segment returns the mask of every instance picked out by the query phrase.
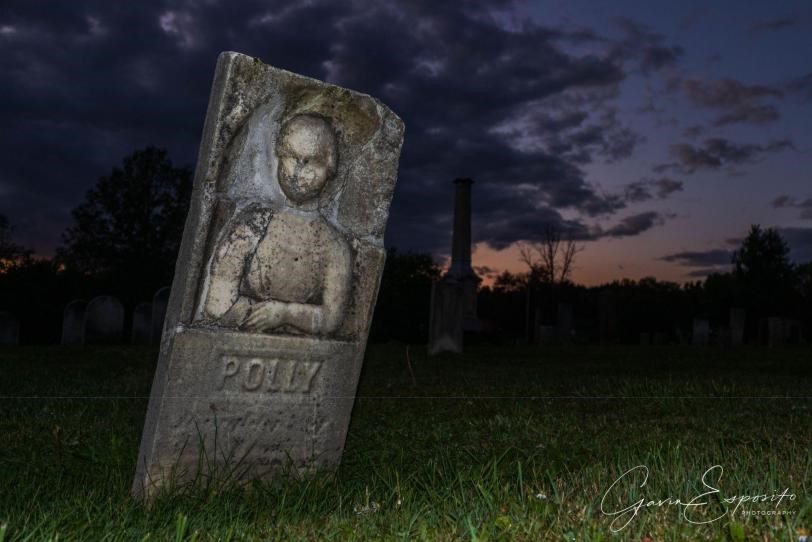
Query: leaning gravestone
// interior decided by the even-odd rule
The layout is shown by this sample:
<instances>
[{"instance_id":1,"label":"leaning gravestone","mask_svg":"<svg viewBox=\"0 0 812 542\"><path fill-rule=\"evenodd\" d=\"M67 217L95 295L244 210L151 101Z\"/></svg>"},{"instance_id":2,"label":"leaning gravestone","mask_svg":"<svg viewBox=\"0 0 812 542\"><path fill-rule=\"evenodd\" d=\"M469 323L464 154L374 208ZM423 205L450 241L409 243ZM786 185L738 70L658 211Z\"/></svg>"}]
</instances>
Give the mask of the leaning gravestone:
<instances>
[{"instance_id":1,"label":"leaning gravestone","mask_svg":"<svg viewBox=\"0 0 812 542\"><path fill-rule=\"evenodd\" d=\"M68 303L64 309L63 316L62 334L60 343L63 345L79 345L83 343L83 330L85 313L88 304L86 300L78 299Z\"/></svg>"},{"instance_id":2,"label":"leaning gravestone","mask_svg":"<svg viewBox=\"0 0 812 542\"><path fill-rule=\"evenodd\" d=\"M151 340L151 331L152 305L149 303L141 303L135 306L133 311L131 335L131 342L134 344L149 344Z\"/></svg>"},{"instance_id":3,"label":"leaning gravestone","mask_svg":"<svg viewBox=\"0 0 812 542\"><path fill-rule=\"evenodd\" d=\"M170 291L170 287L163 287L154 294L152 303L151 326L151 336L150 343L155 344L160 343L169 299Z\"/></svg>"},{"instance_id":4,"label":"leaning gravestone","mask_svg":"<svg viewBox=\"0 0 812 542\"><path fill-rule=\"evenodd\" d=\"M170 480L182 482L199 475L231 472L240 479L269 478L283 469L306 472L313 468L336 466L340 461L364 353L369 326L385 256L382 240L395 183L403 129L402 120L374 98L261 64L260 60L235 53L222 53L218 60L195 177L195 184L170 297L163 337L138 459L132 492L149 497Z\"/></svg>"},{"instance_id":5,"label":"leaning gravestone","mask_svg":"<svg viewBox=\"0 0 812 542\"><path fill-rule=\"evenodd\" d=\"M91 300L86 307L83 325L83 344L114 344L122 341L124 318L124 308L117 298L110 296L100 296Z\"/></svg>"},{"instance_id":6,"label":"leaning gravestone","mask_svg":"<svg viewBox=\"0 0 812 542\"><path fill-rule=\"evenodd\" d=\"M15 345L19 344L19 322L15 315L7 311L0 311L0 345Z\"/></svg>"}]
</instances>

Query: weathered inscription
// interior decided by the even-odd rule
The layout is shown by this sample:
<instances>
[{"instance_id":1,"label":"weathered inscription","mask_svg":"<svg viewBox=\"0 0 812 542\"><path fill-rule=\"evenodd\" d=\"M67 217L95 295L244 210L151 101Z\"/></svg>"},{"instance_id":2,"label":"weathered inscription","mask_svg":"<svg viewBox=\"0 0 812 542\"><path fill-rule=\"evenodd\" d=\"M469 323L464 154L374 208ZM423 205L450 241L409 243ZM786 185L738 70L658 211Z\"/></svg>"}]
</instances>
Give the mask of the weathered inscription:
<instances>
[{"instance_id":1,"label":"weathered inscription","mask_svg":"<svg viewBox=\"0 0 812 542\"><path fill-rule=\"evenodd\" d=\"M251 357L232 355L223 355L222 360L222 370L219 390L238 390L253 392L309 393L315 377L319 370L322 362L316 361L301 361L278 359L266 359L259 357Z\"/></svg>"}]
</instances>

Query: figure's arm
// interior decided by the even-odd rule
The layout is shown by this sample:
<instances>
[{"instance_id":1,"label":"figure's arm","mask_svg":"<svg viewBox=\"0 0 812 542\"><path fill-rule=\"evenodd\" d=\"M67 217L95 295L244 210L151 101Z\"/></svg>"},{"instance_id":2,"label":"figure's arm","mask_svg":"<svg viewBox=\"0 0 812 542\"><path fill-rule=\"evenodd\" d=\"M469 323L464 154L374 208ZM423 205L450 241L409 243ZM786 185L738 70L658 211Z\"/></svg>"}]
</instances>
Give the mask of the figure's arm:
<instances>
[{"instance_id":1,"label":"figure's arm","mask_svg":"<svg viewBox=\"0 0 812 542\"><path fill-rule=\"evenodd\" d=\"M270 300L256 305L250 315L245 320L242 327L258 331L275 328L284 325L289 325L305 333L311 334L328 333L335 331L341 323L350 295L351 254L349 248L344 241L340 239L332 252L329 264L325 270L324 287L321 305L285 302Z\"/></svg>"},{"instance_id":2,"label":"figure's arm","mask_svg":"<svg viewBox=\"0 0 812 542\"><path fill-rule=\"evenodd\" d=\"M241 216L228 234L222 238L212 259L207 293L204 308L204 312L207 317L217 319L228 325L238 325L249 312L254 302L250 299L239 295L240 284L250 255L254 253L257 245L265 230L270 214L266 211Z\"/></svg>"}]
</instances>

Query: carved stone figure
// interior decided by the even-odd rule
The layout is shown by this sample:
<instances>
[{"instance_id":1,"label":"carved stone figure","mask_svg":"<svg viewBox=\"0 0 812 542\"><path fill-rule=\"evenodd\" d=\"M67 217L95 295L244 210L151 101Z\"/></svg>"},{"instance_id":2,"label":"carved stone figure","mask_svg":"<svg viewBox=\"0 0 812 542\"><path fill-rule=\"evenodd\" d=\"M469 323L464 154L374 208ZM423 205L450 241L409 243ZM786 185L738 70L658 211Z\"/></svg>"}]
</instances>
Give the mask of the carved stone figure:
<instances>
[{"instance_id":1,"label":"carved stone figure","mask_svg":"<svg viewBox=\"0 0 812 542\"><path fill-rule=\"evenodd\" d=\"M255 331L281 330L312 335L326 334L336 330L344 313L350 291L351 251L346 239L316 210L307 210L305 205L313 201L335 174L338 159L335 134L325 119L311 115L297 115L285 124L277 141L278 181L291 207L275 211L263 208L251 208L240 216L221 239L212 262L210 282L204 309L206 316L216 319L222 324Z\"/></svg>"},{"instance_id":2,"label":"carved stone figure","mask_svg":"<svg viewBox=\"0 0 812 542\"><path fill-rule=\"evenodd\" d=\"M335 466L340 461L385 256L383 236L394 187L403 130L401 119L374 98L264 65L256 59L235 53L222 53L218 61L195 178L195 185L163 328L160 354L139 453L133 493L150 497L170 479L179 483L216 469L246 479L271 477L286 467L299 471Z\"/></svg>"}]
</instances>

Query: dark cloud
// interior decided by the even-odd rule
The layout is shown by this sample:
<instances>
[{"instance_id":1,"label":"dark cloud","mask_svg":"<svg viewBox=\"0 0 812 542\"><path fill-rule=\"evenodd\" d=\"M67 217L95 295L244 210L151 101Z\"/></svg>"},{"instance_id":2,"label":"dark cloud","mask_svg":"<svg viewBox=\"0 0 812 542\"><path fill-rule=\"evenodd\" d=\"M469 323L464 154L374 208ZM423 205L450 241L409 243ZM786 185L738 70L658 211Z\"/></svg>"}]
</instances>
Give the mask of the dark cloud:
<instances>
[{"instance_id":1,"label":"dark cloud","mask_svg":"<svg viewBox=\"0 0 812 542\"><path fill-rule=\"evenodd\" d=\"M775 106L768 104L759 105L747 104L735 108L729 112L722 115L715 119L714 124L718 126L735 123L748 123L758 125L766 124L774 121L780 119L780 114L778 110Z\"/></svg>"},{"instance_id":2,"label":"dark cloud","mask_svg":"<svg viewBox=\"0 0 812 542\"><path fill-rule=\"evenodd\" d=\"M624 193L625 199L630 202L640 202L649 200L655 197L662 199L669 197L673 193L683 190L683 182L666 177L653 180L651 179L644 179L626 185Z\"/></svg>"},{"instance_id":3,"label":"dark cloud","mask_svg":"<svg viewBox=\"0 0 812 542\"><path fill-rule=\"evenodd\" d=\"M753 22L747 29L749 32L757 34L773 32L797 26L800 22L798 18L794 17L779 17L777 18L765 19Z\"/></svg>"},{"instance_id":4,"label":"dark cloud","mask_svg":"<svg viewBox=\"0 0 812 542\"><path fill-rule=\"evenodd\" d=\"M804 101L812 101L812 71L802 76L793 79L785 86L788 92L799 97Z\"/></svg>"},{"instance_id":5,"label":"dark cloud","mask_svg":"<svg viewBox=\"0 0 812 542\"><path fill-rule=\"evenodd\" d=\"M731 264L732 256L732 251L724 249L713 249L702 251L684 251L671 254L661 257L661 260L687 267L703 267L726 266Z\"/></svg>"},{"instance_id":6,"label":"dark cloud","mask_svg":"<svg viewBox=\"0 0 812 542\"><path fill-rule=\"evenodd\" d=\"M688 144L677 144L670 146L671 154L676 158L678 162L662 164L655 166L654 171L661 172L671 170L689 174L705 169L715 170L724 166L737 165L757 162L767 154L779 152L794 147L790 140L776 140L765 145L749 144L738 144L722 138L706 139L701 147Z\"/></svg>"},{"instance_id":7,"label":"dark cloud","mask_svg":"<svg viewBox=\"0 0 812 542\"><path fill-rule=\"evenodd\" d=\"M665 220L660 213L649 211L627 217L623 219L616 225L603 232L602 236L607 237L624 237L637 235L654 227L664 224Z\"/></svg>"},{"instance_id":8,"label":"dark cloud","mask_svg":"<svg viewBox=\"0 0 812 542\"><path fill-rule=\"evenodd\" d=\"M790 195L782 195L775 198L770 204L775 208L792 208L801 210L799 218L806 220L812 220L812 198L808 198L803 200L798 200Z\"/></svg>"},{"instance_id":9,"label":"dark cloud","mask_svg":"<svg viewBox=\"0 0 812 542\"><path fill-rule=\"evenodd\" d=\"M778 88L764 85L748 85L731 78L727 78L711 81L673 77L668 81L668 88L673 91L680 91L693 103L702 107L714 110L722 110L722 114L714 119L713 124L719 126L736 123L765 124L778 120L781 114L775 105L762 103L764 99L780 99L784 97L784 91Z\"/></svg>"},{"instance_id":10,"label":"dark cloud","mask_svg":"<svg viewBox=\"0 0 812 542\"><path fill-rule=\"evenodd\" d=\"M742 244L743 238L732 238L724 241L732 249L714 249L698 251L684 251L662 256L662 260L684 267L696 268L688 273L689 276L701 278L712 273L727 272L731 270L732 264L733 250ZM775 228L790 248L790 259L796 263L803 263L812 261L812 228L803 228L792 227L788 228Z\"/></svg>"},{"instance_id":11,"label":"dark cloud","mask_svg":"<svg viewBox=\"0 0 812 542\"><path fill-rule=\"evenodd\" d=\"M701 135L705 130L703 126L699 125L693 125L687 127L682 130L682 136L690 138L695 138Z\"/></svg>"},{"instance_id":12,"label":"dark cloud","mask_svg":"<svg viewBox=\"0 0 812 542\"><path fill-rule=\"evenodd\" d=\"M744 105L755 99L770 97L775 97L779 98L783 96L783 92L779 89L763 85L747 85L735 79L727 78L708 82L695 79L683 79L675 78L668 83L671 88L679 88L693 103L711 108L726 108Z\"/></svg>"},{"instance_id":13,"label":"dark cloud","mask_svg":"<svg viewBox=\"0 0 812 542\"><path fill-rule=\"evenodd\" d=\"M665 44L665 36L640 23L628 18L617 18L616 23L624 34L624 38L615 46L616 54L626 57L633 57L637 59L639 68L642 73L647 74L675 65L684 54L684 49L680 46Z\"/></svg>"},{"instance_id":14,"label":"dark cloud","mask_svg":"<svg viewBox=\"0 0 812 542\"><path fill-rule=\"evenodd\" d=\"M537 235L545 224L555 224L580 239L595 237L595 229L586 221L615 214L626 205L622 197L604 194L587 179L582 166L597 160L614 162L631 156L642 137L622 122L613 104L629 71L648 73L670 66L681 56L681 48L665 43L662 36L630 21L622 23L623 38L611 39L587 28L571 32L527 22L508 27L502 14L516 15L510 2L427 2L318 1L303 3L275 1L224 3L158 0L117 4L97 0L77 4L7 1L0 15L4 53L0 58L4 80L0 88L0 110L5 128L0 136L0 204L16 223L21 240L49 253L69 220L69 213L92 183L134 149L150 144L167 147L178 164L191 164L195 157L217 53L234 49L260 58L269 64L364 91L382 99L406 121L407 133L387 237L388 245L441 252L448 248L453 177L475 177L475 240L499 247ZM616 232L644 231L631 222L619 224Z\"/></svg>"},{"instance_id":15,"label":"dark cloud","mask_svg":"<svg viewBox=\"0 0 812 542\"><path fill-rule=\"evenodd\" d=\"M683 190L683 182L664 177L656 180L653 183L657 190L657 196L662 199L663 199L669 196L673 193Z\"/></svg>"}]
</instances>

